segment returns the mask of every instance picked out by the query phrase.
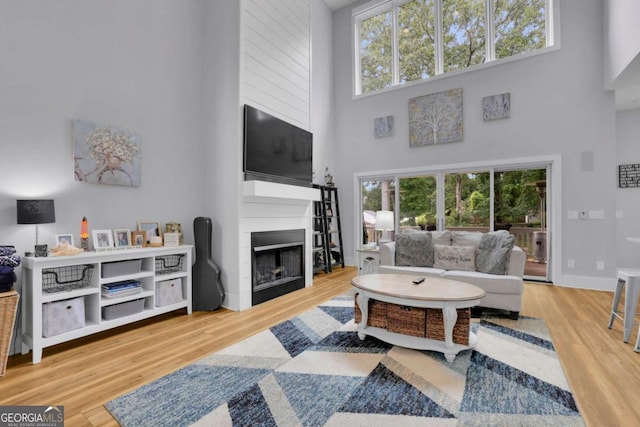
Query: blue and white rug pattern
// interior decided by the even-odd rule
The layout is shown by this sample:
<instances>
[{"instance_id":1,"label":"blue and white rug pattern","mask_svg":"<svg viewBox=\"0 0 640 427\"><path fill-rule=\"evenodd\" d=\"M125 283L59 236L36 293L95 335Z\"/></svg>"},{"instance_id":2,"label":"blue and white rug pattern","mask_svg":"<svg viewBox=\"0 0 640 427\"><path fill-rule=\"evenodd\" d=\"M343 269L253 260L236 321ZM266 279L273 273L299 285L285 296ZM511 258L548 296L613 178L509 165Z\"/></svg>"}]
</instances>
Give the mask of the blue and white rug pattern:
<instances>
[{"instance_id":1,"label":"blue and white rug pattern","mask_svg":"<svg viewBox=\"0 0 640 427\"><path fill-rule=\"evenodd\" d=\"M361 342L357 337L353 320L353 296L341 296L295 317L107 403L106 407L124 427L159 426L361 426L585 426L576 405L543 320L524 317L517 321L497 317L485 318L472 325L479 338L476 349L460 352L454 362L448 363L440 353L407 349L390 345L370 337Z\"/></svg>"}]
</instances>

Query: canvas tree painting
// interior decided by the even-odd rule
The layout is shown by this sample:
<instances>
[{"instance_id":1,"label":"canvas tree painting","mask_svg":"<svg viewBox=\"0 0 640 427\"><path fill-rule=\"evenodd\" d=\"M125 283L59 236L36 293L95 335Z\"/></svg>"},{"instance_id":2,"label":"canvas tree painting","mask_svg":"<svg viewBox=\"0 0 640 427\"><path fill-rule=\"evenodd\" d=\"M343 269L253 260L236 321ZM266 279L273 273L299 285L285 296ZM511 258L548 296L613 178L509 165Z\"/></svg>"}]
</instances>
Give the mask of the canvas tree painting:
<instances>
[{"instance_id":1,"label":"canvas tree painting","mask_svg":"<svg viewBox=\"0 0 640 427\"><path fill-rule=\"evenodd\" d=\"M74 169L75 181L79 181L91 183L130 186L140 186L140 166L141 162L140 143L140 136L131 132L78 119L73 121L74 159Z\"/></svg>"},{"instance_id":2,"label":"canvas tree painting","mask_svg":"<svg viewBox=\"0 0 640 427\"><path fill-rule=\"evenodd\" d=\"M463 133L462 87L414 98L409 100L409 114L410 146L414 147L463 141Z\"/></svg>"}]
</instances>

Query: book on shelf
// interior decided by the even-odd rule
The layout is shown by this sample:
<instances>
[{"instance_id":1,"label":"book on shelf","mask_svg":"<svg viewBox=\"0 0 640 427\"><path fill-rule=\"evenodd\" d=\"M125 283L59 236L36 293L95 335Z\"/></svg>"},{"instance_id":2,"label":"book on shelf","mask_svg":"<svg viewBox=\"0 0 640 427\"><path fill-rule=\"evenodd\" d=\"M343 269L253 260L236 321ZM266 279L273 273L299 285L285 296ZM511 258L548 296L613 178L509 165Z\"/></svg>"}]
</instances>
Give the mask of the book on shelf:
<instances>
[{"instance_id":1,"label":"book on shelf","mask_svg":"<svg viewBox=\"0 0 640 427\"><path fill-rule=\"evenodd\" d=\"M137 294L143 291L141 283L137 281L128 281L124 282L120 282L104 284L101 287L101 293L103 297L110 298L117 298Z\"/></svg>"},{"instance_id":2,"label":"book on shelf","mask_svg":"<svg viewBox=\"0 0 640 427\"><path fill-rule=\"evenodd\" d=\"M110 298L118 298L126 296L138 294L142 292L142 287L134 287L134 288L115 291L111 292L103 289L101 293L103 297Z\"/></svg>"}]
</instances>

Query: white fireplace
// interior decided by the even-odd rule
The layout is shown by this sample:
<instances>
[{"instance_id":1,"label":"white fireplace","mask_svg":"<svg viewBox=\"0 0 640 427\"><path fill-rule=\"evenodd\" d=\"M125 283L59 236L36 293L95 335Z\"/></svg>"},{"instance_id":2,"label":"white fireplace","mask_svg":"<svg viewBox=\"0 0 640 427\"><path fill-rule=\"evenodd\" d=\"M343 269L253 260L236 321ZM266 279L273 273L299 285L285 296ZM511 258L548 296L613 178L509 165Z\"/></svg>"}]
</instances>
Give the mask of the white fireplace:
<instances>
[{"instance_id":1,"label":"white fireplace","mask_svg":"<svg viewBox=\"0 0 640 427\"><path fill-rule=\"evenodd\" d=\"M313 202L320 200L320 189L260 181L243 181L243 196L240 210L239 281L237 288L229 287L228 292L228 307L235 309L243 310L252 307L252 262L251 233L282 230L305 229L304 239L305 243L304 264L305 286L311 286L313 281L312 236L313 230L312 226Z\"/></svg>"}]
</instances>

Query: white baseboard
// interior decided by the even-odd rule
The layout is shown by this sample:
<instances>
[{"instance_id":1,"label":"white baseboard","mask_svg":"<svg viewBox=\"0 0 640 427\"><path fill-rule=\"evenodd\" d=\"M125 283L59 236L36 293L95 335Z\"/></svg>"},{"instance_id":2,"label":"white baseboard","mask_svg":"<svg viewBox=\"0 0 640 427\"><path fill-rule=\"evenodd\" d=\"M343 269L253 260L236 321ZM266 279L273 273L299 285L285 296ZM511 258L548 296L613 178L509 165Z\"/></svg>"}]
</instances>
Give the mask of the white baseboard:
<instances>
[{"instance_id":1,"label":"white baseboard","mask_svg":"<svg viewBox=\"0 0 640 427\"><path fill-rule=\"evenodd\" d=\"M588 276L564 275L560 275L554 278L554 285L564 287L594 290L609 291L613 292L615 289L616 282L615 278L594 277Z\"/></svg>"}]
</instances>

